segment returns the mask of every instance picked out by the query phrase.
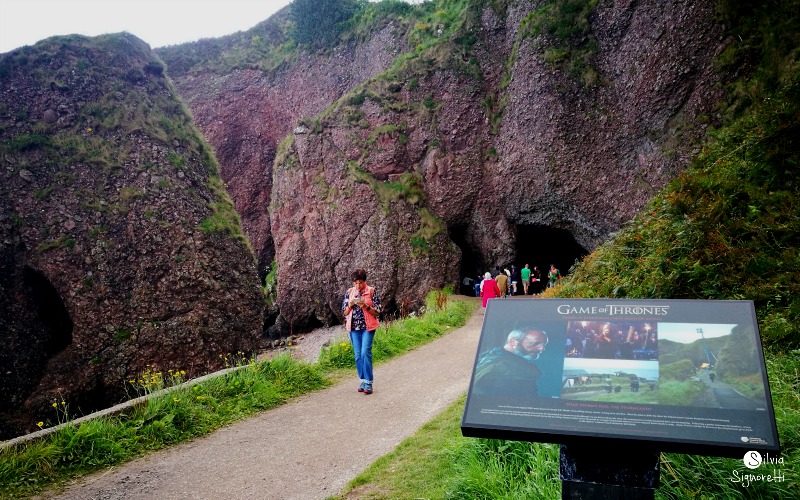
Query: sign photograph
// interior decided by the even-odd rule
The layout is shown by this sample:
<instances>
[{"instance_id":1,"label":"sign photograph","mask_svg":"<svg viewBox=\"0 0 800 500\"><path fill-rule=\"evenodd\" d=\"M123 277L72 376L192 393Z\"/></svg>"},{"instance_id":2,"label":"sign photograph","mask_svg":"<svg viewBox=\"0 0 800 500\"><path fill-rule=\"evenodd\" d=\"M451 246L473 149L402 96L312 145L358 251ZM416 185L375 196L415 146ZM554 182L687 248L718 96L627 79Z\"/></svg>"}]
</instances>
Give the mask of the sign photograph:
<instances>
[{"instance_id":1,"label":"sign photograph","mask_svg":"<svg viewBox=\"0 0 800 500\"><path fill-rule=\"evenodd\" d=\"M562 299L494 299L488 303L461 427L464 436L575 444L604 444L607 440L648 450L739 457L747 450L777 453L779 445L761 344L753 304L746 301Z\"/></svg>"}]
</instances>

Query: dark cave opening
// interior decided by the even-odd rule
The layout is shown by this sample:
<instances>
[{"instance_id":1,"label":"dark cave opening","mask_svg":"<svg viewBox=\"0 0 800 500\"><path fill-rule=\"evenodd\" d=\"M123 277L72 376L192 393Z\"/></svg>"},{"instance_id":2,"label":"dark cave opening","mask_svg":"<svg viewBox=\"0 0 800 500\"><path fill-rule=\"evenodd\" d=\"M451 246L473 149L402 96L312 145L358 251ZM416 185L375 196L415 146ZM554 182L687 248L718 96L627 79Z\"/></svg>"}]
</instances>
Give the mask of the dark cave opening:
<instances>
[{"instance_id":1,"label":"dark cave opening","mask_svg":"<svg viewBox=\"0 0 800 500\"><path fill-rule=\"evenodd\" d=\"M553 263L564 277L576 261L582 259L588 252L577 242L568 230L539 225L516 225L516 233L515 256L513 262L495 263L488 263L482 254L470 244L467 237L468 229L466 225L449 227L450 238L462 251L459 273L459 293L471 296L475 294L472 283L464 283L464 277L474 280L495 265L510 269L512 263L521 269L527 262L532 270L535 265L539 268L542 278L538 284L533 285L529 293L539 293L546 287L549 265ZM518 288L518 294L522 293L521 282Z\"/></svg>"},{"instance_id":2,"label":"dark cave opening","mask_svg":"<svg viewBox=\"0 0 800 500\"><path fill-rule=\"evenodd\" d=\"M47 356L51 356L59 352L71 344L74 325L58 292L48 279L37 271L26 267L23 274L24 280L37 313L39 320L44 327L47 338L45 346Z\"/></svg>"},{"instance_id":3,"label":"dark cave opening","mask_svg":"<svg viewBox=\"0 0 800 500\"><path fill-rule=\"evenodd\" d=\"M474 295L473 281L469 283L464 283L465 277L472 281L485 270L485 262L483 257L480 253L475 251L473 246L467 240L467 225L449 226L449 235L451 240L458 246L462 253L459 274L459 280L457 292L461 294L470 296Z\"/></svg>"},{"instance_id":4,"label":"dark cave opening","mask_svg":"<svg viewBox=\"0 0 800 500\"><path fill-rule=\"evenodd\" d=\"M532 284L533 293L540 293L547 285L547 274L552 263L559 270L562 276L566 276L576 260L580 260L589 252L576 242L569 230L538 225L516 225L517 234L515 249L515 263L520 269L527 263L532 270L536 265L541 272L542 280L537 286Z\"/></svg>"}]
</instances>

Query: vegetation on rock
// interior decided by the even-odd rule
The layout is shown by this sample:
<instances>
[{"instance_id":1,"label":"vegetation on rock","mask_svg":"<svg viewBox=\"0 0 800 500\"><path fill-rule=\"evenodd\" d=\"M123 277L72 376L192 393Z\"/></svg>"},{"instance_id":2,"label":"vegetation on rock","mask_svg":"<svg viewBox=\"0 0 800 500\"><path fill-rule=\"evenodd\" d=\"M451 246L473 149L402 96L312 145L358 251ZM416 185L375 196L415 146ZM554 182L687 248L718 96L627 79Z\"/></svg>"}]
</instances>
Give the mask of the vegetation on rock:
<instances>
[{"instance_id":1,"label":"vegetation on rock","mask_svg":"<svg viewBox=\"0 0 800 500\"><path fill-rule=\"evenodd\" d=\"M306 45L316 48L327 47L334 44L344 28L344 24L352 18L360 8L364 8L365 4L364 0L294 0L290 5L290 19L295 23L291 35L295 42L301 45Z\"/></svg>"}]
</instances>

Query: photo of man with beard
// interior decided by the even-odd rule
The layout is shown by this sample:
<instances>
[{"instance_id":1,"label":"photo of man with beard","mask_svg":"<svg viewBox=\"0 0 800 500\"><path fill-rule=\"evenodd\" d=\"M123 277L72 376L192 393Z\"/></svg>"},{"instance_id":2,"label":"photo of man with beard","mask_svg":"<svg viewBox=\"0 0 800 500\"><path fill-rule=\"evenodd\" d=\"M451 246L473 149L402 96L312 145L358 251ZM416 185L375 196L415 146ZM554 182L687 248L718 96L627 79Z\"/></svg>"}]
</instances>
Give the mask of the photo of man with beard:
<instances>
[{"instance_id":1,"label":"photo of man with beard","mask_svg":"<svg viewBox=\"0 0 800 500\"><path fill-rule=\"evenodd\" d=\"M473 379L472 394L492 397L535 398L539 394L537 382L542 373L540 369L535 362L546 348L549 338L544 330L532 328L516 328L508 334L505 345L486 352L480 357L477 363Z\"/></svg>"}]
</instances>

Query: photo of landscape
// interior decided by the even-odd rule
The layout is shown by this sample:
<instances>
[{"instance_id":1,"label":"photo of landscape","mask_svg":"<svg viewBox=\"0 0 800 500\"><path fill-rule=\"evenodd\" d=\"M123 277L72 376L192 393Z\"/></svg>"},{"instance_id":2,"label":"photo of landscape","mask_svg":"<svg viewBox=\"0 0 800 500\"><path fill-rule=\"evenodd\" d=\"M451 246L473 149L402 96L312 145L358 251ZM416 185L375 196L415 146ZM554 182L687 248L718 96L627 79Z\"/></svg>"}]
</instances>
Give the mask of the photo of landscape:
<instances>
[{"instance_id":1,"label":"photo of landscape","mask_svg":"<svg viewBox=\"0 0 800 500\"><path fill-rule=\"evenodd\" d=\"M659 369L657 361L642 361L565 358L561 392L561 399L644 404L658 404L658 392L656 391L659 380Z\"/></svg>"},{"instance_id":2,"label":"photo of landscape","mask_svg":"<svg viewBox=\"0 0 800 500\"><path fill-rule=\"evenodd\" d=\"M659 404L672 405L756 410L767 406L760 359L752 325L686 323L658 323L660 353L659 360L660 378L658 386Z\"/></svg>"}]
</instances>

